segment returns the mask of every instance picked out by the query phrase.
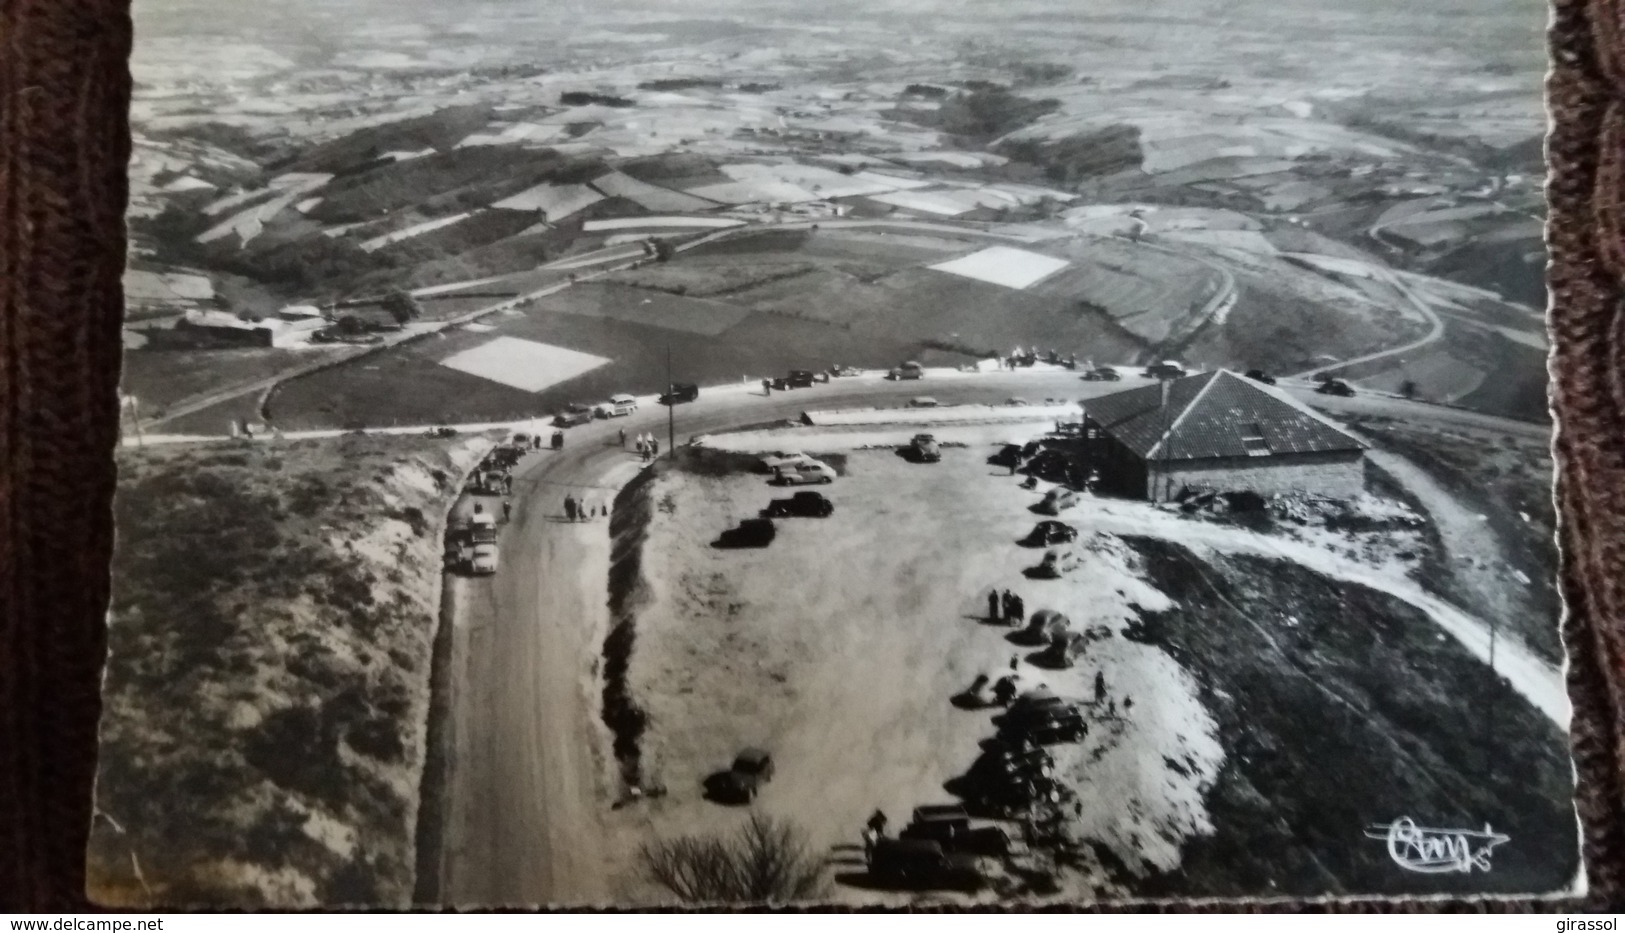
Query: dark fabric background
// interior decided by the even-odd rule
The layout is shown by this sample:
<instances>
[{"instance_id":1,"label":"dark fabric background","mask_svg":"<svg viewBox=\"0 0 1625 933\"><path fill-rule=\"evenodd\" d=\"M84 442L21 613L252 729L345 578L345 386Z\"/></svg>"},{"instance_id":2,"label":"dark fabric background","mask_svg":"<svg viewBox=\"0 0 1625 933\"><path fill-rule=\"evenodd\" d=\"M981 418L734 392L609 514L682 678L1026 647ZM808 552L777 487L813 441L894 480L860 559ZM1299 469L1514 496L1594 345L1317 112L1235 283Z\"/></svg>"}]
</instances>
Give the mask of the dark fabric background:
<instances>
[{"instance_id":1,"label":"dark fabric background","mask_svg":"<svg viewBox=\"0 0 1625 933\"><path fill-rule=\"evenodd\" d=\"M129 24L127 0L0 0L0 910L83 910L83 853L91 809L112 528L112 499L126 190ZM1557 447L1571 689L1577 709L1573 736L1592 895L1571 907L1625 906L1625 820L1621 791L1621 713L1625 700L1625 563L1625 315L1620 314L1625 242L1625 0L1557 0L1551 40L1554 68L1548 86L1554 125L1550 139L1554 404L1559 416ZM1552 909L1491 902L1488 909ZM1410 909L1461 908L1435 902Z\"/></svg>"}]
</instances>

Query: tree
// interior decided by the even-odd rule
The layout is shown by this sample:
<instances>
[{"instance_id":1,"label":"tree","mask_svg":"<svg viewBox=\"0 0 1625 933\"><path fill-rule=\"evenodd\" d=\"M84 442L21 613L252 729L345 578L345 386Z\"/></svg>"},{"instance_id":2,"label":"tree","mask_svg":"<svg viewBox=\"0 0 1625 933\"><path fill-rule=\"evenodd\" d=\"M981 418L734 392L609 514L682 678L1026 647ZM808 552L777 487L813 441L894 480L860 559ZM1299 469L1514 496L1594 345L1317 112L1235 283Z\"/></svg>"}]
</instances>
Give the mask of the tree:
<instances>
[{"instance_id":1,"label":"tree","mask_svg":"<svg viewBox=\"0 0 1625 933\"><path fill-rule=\"evenodd\" d=\"M657 238L653 241L655 253L655 257L658 262L665 262L670 260L675 253L674 249L669 242L663 239Z\"/></svg>"},{"instance_id":2,"label":"tree","mask_svg":"<svg viewBox=\"0 0 1625 933\"><path fill-rule=\"evenodd\" d=\"M824 890L823 864L812 854L803 831L791 823L754 813L732 836L684 836L642 846L640 860L646 875L688 903L777 903L817 899Z\"/></svg>"},{"instance_id":3,"label":"tree","mask_svg":"<svg viewBox=\"0 0 1625 933\"><path fill-rule=\"evenodd\" d=\"M1413 380L1408 379L1403 381L1399 387L1399 391L1402 396L1407 399L1415 398L1419 390L1417 383Z\"/></svg>"},{"instance_id":4,"label":"tree","mask_svg":"<svg viewBox=\"0 0 1625 933\"><path fill-rule=\"evenodd\" d=\"M416 298L406 291L401 289L397 289L390 292L382 301L382 307L399 324L404 324L421 316L422 309Z\"/></svg>"}]
</instances>

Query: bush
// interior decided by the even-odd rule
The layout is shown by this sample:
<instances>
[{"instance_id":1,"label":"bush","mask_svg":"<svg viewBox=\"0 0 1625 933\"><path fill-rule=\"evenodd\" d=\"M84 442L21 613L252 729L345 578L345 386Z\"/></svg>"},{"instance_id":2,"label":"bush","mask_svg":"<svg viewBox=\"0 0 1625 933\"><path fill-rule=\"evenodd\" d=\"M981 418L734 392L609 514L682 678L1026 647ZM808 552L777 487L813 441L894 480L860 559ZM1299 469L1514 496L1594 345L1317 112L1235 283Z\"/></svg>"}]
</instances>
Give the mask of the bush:
<instances>
[{"instance_id":1,"label":"bush","mask_svg":"<svg viewBox=\"0 0 1625 933\"><path fill-rule=\"evenodd\" d=\"M779 903L819 898L825 887L822 863L811 853L803 830L791 823L753 813L741 829L731 836L684 836L642 847L639 858L648 877L689 903Z\"/></svg>"}]
</instances>

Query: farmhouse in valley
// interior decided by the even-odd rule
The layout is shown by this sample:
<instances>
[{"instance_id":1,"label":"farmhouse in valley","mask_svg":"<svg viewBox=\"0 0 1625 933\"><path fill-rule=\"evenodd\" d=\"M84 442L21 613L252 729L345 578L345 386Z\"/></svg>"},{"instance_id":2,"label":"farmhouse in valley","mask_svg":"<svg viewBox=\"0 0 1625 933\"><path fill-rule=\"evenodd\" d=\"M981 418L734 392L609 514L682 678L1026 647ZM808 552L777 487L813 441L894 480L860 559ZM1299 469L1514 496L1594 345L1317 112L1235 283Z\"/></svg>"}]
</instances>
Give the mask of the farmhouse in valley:
<instances>
[{"instance_id":1,"label":"farmhouse in valley","mask_svg":"<svg viewBox=\"0 0 1625 933\"><path fill-rule=\"evenodd\" d=\"M1295 493L1347 498L1363 491L1365 444L1326 418L1282 392L1222 369L1108 395L1086 402L1085 425L1102 492L1163 501L1187 489L1223 491L1249 490L1264 495Z\"/></svg>"}]
</instances>

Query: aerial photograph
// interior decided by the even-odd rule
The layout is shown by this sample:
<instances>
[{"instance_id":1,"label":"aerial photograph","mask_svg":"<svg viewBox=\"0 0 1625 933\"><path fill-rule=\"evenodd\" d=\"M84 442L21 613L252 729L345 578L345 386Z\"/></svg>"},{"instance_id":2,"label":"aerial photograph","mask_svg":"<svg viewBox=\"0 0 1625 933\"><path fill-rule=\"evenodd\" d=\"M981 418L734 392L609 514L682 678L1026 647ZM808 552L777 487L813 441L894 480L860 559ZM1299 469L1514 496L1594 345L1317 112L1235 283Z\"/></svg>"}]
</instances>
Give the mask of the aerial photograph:
<instances>
[{"instance_id":1,"label":"aerial photograph","mask_svg":"<svg viewBox=\"0 0 1625 933\"><path fill-rule=\"evenodd\" d=\"M117 535L88 895L113 907L1031 905L1264 898L1555 897L1584 891L1559 622L1544 269L1545 5L1537 0L280 0L136 0Z\"/></svg>"}]
</instances>

